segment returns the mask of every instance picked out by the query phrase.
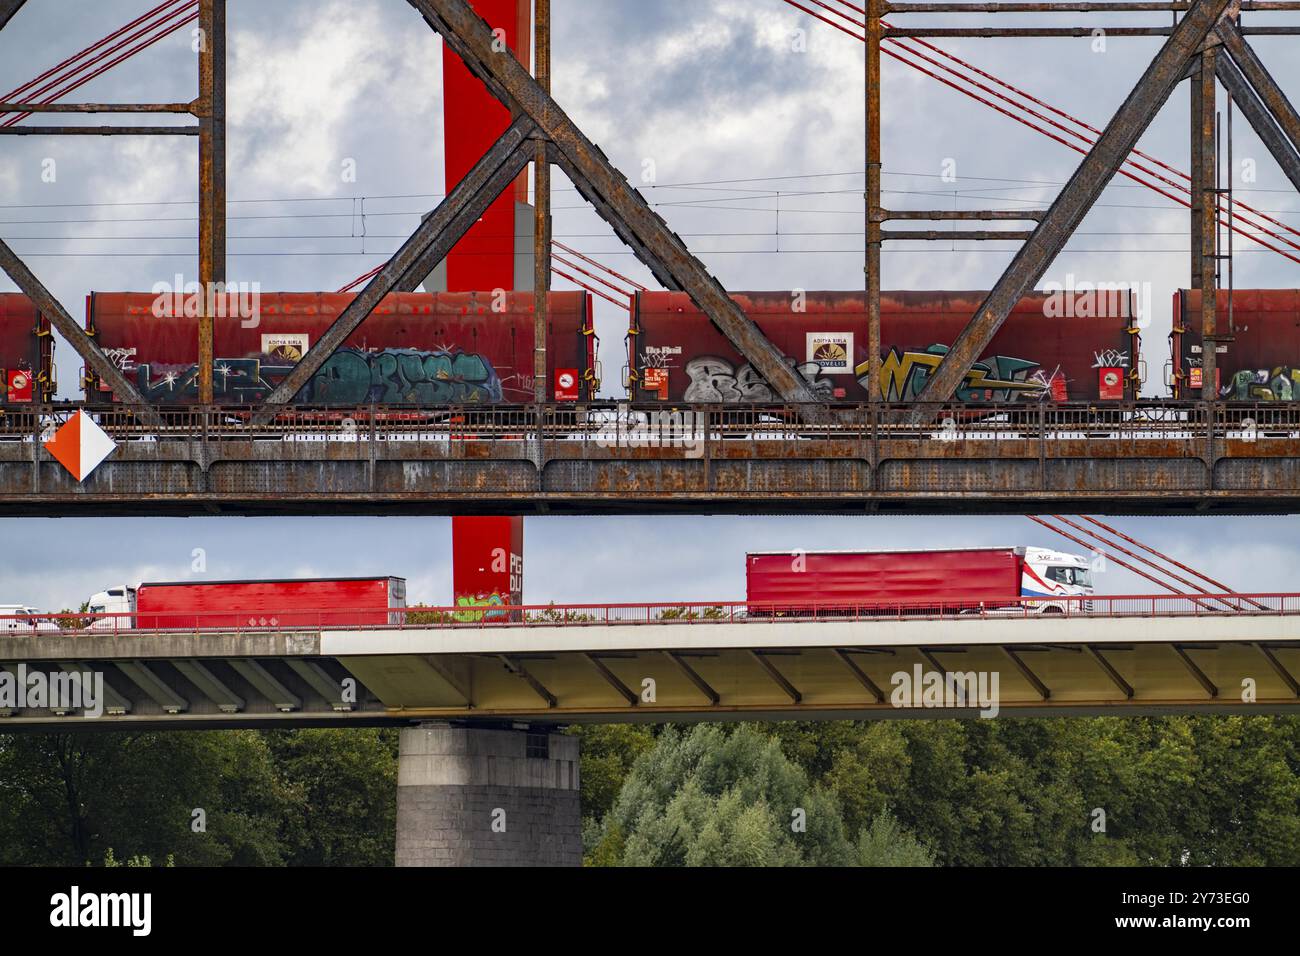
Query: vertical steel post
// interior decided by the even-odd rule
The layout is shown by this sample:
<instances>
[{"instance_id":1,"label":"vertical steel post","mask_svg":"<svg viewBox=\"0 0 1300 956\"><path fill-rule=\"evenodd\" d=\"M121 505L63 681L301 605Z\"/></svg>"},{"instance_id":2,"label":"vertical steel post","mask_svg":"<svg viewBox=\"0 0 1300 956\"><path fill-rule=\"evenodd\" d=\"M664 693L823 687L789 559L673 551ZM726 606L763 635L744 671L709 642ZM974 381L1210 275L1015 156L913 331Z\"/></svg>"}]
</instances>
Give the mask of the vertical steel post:
<instances>
[{"instance_id":1,"label":"vertical steel post","mask_svg":"<svg viewBox=\"0 0 1300 956\"><path fill-rule=\"evenodd\" d=\"M226 179L225 106L226 52L225 48L226 0L200 0L200 25L198 117L200 121L199 150L199 279L202 302L198 327L199 400L202 405L212 405L214 396L213 289L226 280Z\"/></svg>"},{"instance_id":2,"label":"vertical steel post","mask_svg":"<svg viewBox=\"0 0 1300 956\"><path fill-rule=\"evenodd\" d=\"M548 401L548 387L546 337L548 325L548 295L550 287L552 230L551 213L551 167L545 138L539 137L536 142L534 197L534 252L535 274L534 278L535 346L534 369L535 399L539 404ZM550 46L550 0L535 0L535 71L537 82L549 94L551 65Z\"/></svg>"},{"instance_id":3,"label":"vertical steel post","mask_svg":"<svg viewBox=\"0 0 1300 956\"><path fill-rule=\"evenodd\" d=\"M1195 148L1199 156L1199 170L1194 168L1194 176L1199 172L1200 180L1193 183L1193 190L1201 205L1198 211L1199 227L1193 233L1200 238L1199 256L1196 262L1201 295L1202 373L1202 401L1213 402L1217 397L1217 261L1218 207L1216 137L1216 87L1215 66L1217 46L1208 46L1201 54L1201 72L1193 81L1199 88L1198 104L1201 112L1194 120L1199 134Z\"/></svg>"},{"instance_id":4,"label":"vertical steel post","mask_svg":"<svg viewBox=\"0 0 1300 956\"><path fill-rule=\"evenodd\" d=\"M880 0L868 0L866 28L866 189L867 211L866 234L866 271L868 377L867 388L869 402L882 402L881 371L881 216L881 141L880 48L882 36Z\"/></svg>"}]
</instances>

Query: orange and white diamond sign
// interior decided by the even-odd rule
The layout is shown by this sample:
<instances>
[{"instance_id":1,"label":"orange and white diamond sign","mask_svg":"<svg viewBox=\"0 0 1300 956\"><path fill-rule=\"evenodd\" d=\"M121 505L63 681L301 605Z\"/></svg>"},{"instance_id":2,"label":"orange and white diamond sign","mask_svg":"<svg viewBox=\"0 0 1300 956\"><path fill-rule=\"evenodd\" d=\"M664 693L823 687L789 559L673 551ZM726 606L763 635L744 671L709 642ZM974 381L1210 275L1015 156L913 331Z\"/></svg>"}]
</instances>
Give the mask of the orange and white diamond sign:
<instances>
[{"instance_id":1,"label":"orange and white diamond sign","mask_svg":"<svg viewBox=\"0 0 1300 956\"><path fill-rule=\"evenodd\" d=\"M83 482L116 448L116 444L82 409L77 414L62 426L44 446L48 452L66 468L79 482Z\"/></svg>"}]
</instances>

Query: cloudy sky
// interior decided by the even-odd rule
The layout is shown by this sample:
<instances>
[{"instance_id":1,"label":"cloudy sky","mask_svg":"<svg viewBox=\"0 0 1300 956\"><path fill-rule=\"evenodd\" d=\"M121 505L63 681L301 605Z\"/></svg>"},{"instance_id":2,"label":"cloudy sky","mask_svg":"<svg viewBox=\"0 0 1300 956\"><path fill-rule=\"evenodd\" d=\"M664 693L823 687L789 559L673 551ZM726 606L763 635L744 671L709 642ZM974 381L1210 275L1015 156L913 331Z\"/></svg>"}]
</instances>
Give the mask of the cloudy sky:
<instances>
[{"instance_id":1,"label":"cloudy sky","mask_svg":"<svg viewBox=\"0 0 1300 956\"><path fill-rule=\"evenodd\" d=\"M777 0L553 0L555 98L635 183L653 166L643 192L729 289L859 289L862 283L863 45ZM441 42L403 0L229 0L230 280L259 282L264 290L331 290L384 261L442 194ZM413 600L450 600L450 523L441 519L1 520L2 601L66 607L108 584L188 575L193 548L205 548L210 577L391 573L408 577ZM0 232L76 316L89 291L138 290L196 269L196 143L189 138L5 138L0 141ZM662 518L528 519L526 598L534 602L740 597L745 550L1001 544L1074 547L1021 518ZM885 205L896 208L1045 207L1080 156L888 57L884 69ZM1045 279L1151 283L1154 317L1145 337L1149 393L1161 391L1172 291L1187 284L1187 212L1132 181L1117 178ZM1158 48L1157 39L940 41L943 48L1102 128ZM1124 529L1242 589L1295 589L1300 526L1295 518L1116 519ZM148 0L32 0L0 35L0 91L13 88L144 12ZM884 288L977 289L989 286L1011 258L1010 244L912 243L890 247L884 258ZM188 101L197 84L190 35L183 30L77 91L81 101ZM556 236L650 286L650 276L557 173ZM1247 126L1237 122L1238 196L1288 224L1300 225L1300 201ZM1142 149L1179 168L1188 168L1186 84L1143 137ZM1237 287L1296 287L1300 266L1240 240L1235 263ZM599 321L607 383L616 383L626 317L601 302ZM1300 96L1300 67L1281 37L1252 41L1287 89ZM1152 586L1114 568L1099 583L1110 592L1146 592ZM61 382L72 388L80 363L66 344L60 351ZM1242 160L1254 160L1255 181L1241 179ZM341 174L354 161L356 182Z\"/></svg>"}]
</instances>

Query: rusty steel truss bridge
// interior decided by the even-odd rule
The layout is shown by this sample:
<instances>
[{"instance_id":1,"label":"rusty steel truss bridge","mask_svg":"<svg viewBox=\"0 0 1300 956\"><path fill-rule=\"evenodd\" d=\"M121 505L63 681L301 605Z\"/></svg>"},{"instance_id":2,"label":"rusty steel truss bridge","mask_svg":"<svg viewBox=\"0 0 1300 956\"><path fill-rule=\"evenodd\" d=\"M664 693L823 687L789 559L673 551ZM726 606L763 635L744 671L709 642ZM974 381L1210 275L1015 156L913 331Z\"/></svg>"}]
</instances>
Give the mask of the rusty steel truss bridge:
<instances>
[{"instance_id":1,"label":"rusty steel truss bridge","mask_svg":"<svg viewBox=\"0 0 1300 956\"><path fill-rule=\"evenodd\" d=\"M428 410L371 406L350 409L291 407L269 424L257 424L257 408L157 409L158 423L144 424L145 409L101 407L94 414L119 447L83 484L46 453L40 441L52 423L79 407L38 409L6 419L0 429L0 515L367 513L638 513L696 511L754 513L827 512L1186 513L1300 511L1300 404L1237 405L1165 403L1101 409L1085 405L1011 405L962 410L946 405L936 423L918 426L891 419L914 408L818 406L831 420L808 424L802 406L688 406L672 415L625 405L486 407Z\"/></svg>"},{"instance_id":2,"label":"rusty steel truss bridge","mask_svg":"<svg viewBox=\"0 0 1300 956\"><path fill-rule=\"evenodd\" d=\"M81 405L39 407L0 421L0 514L50 515L356 512L893 510L897 511L1300 512L1300 405L1242 406L1217 400L1214 348L1204 349L1202 402L1093 407L1054 404L964 407L951 400L1014 306L1043 276L1178 85L1191 83L1191 284L1202 291L1198 331L1207 343L1224 337L1216 314L1219 277L1216 82L1225 87L1291 182L1300 190L1300 116L1251 46L1251 35L1300 35L1300 26L1243 24L1243 14L1300 12L1300 0L1109 0L1105 2L901 3L869 0L864 10L866 127L865 264L869 396L880 396L880 254L883 243L925 234L883 228L889 221L1023 221L1029 231L944 231L943 239L1017 239L1024 244L911 404L825 405L683 242L550 95L549 0L537 2L537 76L530 74L464 0L408 0L515 119L258 408L213 406L213 315L197 317L199 405L185 410L150 404L6 243L0 241L0 265L122 403L88 411L120 445L82 485L71 479L42 448L42 437ZM626 406L545 405L545 348L536 350L537 405L512 408L304 408L291 403L300 390L389 293L413 290L531 162L536 180L536 322L544 330L551 265L550 174L557 166L666 289L686 292L783 401L779 406L678 408L680 428ZM880 43L901 37L1090 37L1097 30L1110 38L1159 37L1161 48L1049 207L1041 210L894 211L881 205ZM3 126L0 135L196 135L199 143L199 280L209 290L226 279L225 1L199 0L199 93L190 103L1 103L0 113L182 114L195 125ZM886 25L883 16L1047 14L1167 14L1171 22L1149 26L927 27ZM0 30L27 1L0 0Z\"/></svg>"}]
</instances>

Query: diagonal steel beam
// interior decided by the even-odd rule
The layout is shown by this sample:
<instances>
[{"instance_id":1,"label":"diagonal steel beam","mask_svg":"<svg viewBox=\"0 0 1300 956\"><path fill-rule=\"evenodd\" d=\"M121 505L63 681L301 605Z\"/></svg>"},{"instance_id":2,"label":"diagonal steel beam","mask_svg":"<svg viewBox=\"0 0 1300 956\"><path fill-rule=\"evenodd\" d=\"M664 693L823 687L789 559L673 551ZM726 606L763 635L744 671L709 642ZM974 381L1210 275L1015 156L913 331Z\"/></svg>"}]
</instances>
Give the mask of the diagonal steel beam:
<instances>
[{"instance_id":1,"label":"diagonal steel beam","mask_svg":"<svg viewBox=\"0 0 1300 956\"><path fill-rule=\"evenodd\" d=\"M26 0L0 0L0 29L3 29L17 12L24 6Z\"/></svg>"},{"instance_id":2,"label":"diagonal steel beam","mask_svg":"<svg viewBox=\"0 0 1300 956\"><path fill-rule=\"evenodd\" d=\"M51 323L64 338L121 400L138 407L136 414L150 424L160 424L160 419L156 410L150 407L138 390L129 382L117 367L71 316L63 306L4 241L0 239L0 267Z\"/></svg>"},{"instance_id":3,"label":"diagonal steel beam","mask_svg":"<svg viewBox=\"0 0 1300 956\"><path fill-rule=\"evenodd\" d=\"M442 202L380 271L351 302L267 399L265 405L253 417L255 424L265 424L306 385L310 379L390 292L403 290L403 279L411 289L438 264L532 159L535 151L528 138L535 126L530 118L519 117Z\"/></svg>"},{"instance_id":4,"label":"diagonal steel beam","mask_svg":"<svg viewBox=\"0 0 1300 956\"><path fill-rule=\"evenodd\" d=\"M1296 188L1300 191L1300 154L1279 127L1265 104L1228 57L1218 56L1215 66L1216 74L1224 86L1229 91L1254 130Z\"/></svg>"},{"instance_id":5,"label":"diagonal steel beam","mask_svg":"<svg viewBox=\"0 0 1300 956\"><path fill-rule=\"evenodd\" d=\"M1254 88L1296 150L1300 150L1300 115L1232 21L1225 18L1216 28L1216 32L1236 65Z\"/></svg>"},{"instance_id":6,"label":"diagonal steel beam","mask_svg":"<svg viewBox=\"0 0 1300 956\"><path fill-rule=\"evenodd\" d=\"M801 416L818 421L829 417L829 412L806 381L800 376L680 239L520 63L509 50L496 43L490 26L474 12L466 0L407 0L443 38L447 47L458 55L503 103L519 114L530 116L562 156L561 166L600 214L623 236L628 234L636 240L632 247L657 275L666 274L669 288L681 288L716 325L750 364L785 401L805 403Z\"/></svg>"},{"instance_id":7,"label":"diagonal steel beam","mask_svg":"<svg viewBox=\"0 0 1300 956\"><path fill-rule=\"evenodd\" d=\"M1229 5L1230 0L1197 0L1165 43L1026 242L917 396L915 406L904 416L909 423L921 425L935 415L935 409L926 410L924 402L947 402L962 382L972 364L978 360L1017 302L1036 285L1119 169L1188 69L1189 62Z\"/></svg>"}]
</instances>

